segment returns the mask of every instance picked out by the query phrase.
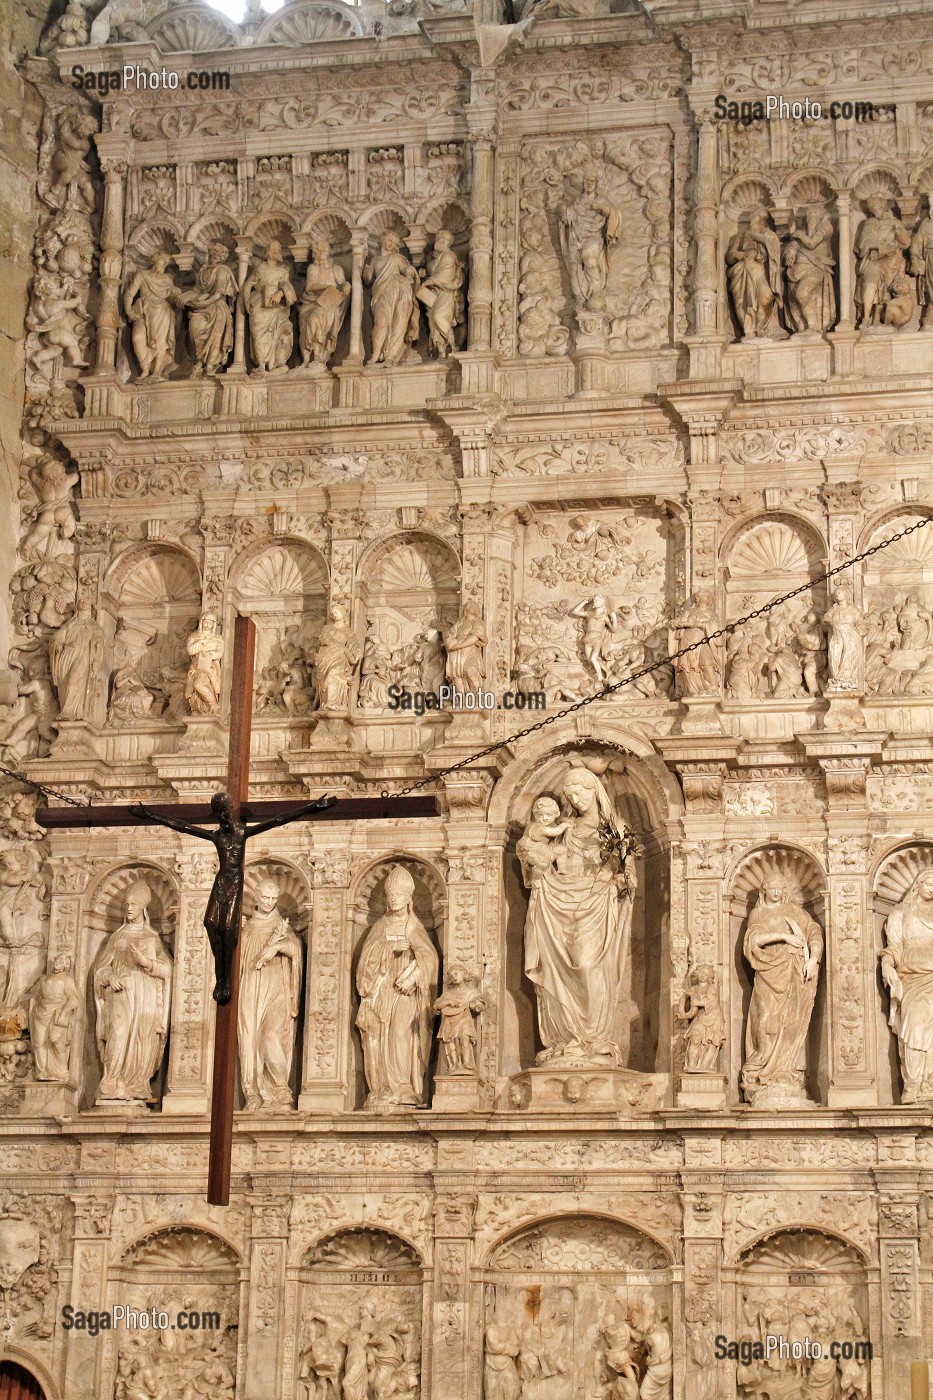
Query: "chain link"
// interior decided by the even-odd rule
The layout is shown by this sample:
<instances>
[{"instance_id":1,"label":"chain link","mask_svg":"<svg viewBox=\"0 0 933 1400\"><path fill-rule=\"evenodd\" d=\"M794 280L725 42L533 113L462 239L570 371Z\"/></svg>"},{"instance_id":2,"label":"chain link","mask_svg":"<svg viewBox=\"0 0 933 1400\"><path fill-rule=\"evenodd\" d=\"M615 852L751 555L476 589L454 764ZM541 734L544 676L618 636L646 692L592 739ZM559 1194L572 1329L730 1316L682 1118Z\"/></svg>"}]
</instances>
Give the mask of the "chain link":
<instances>
[{"instance_id":1,"label":"chain link","mask_svg":"<svg viewBox=\"0 0 933 1400\"><path fill-rule=\"evenodd\" d=\"M47 786L34 781L22 773L0 765L0 773L28 786L43 795L55 797L68 804L81 809L92 805L91 799L81 802L67 795Z\"/></svg>"},{"instance_id":2,"label":"chain link","mask_svg":"<svg viewBox=\"0 0 933 1400\"><path fill-rule=\"evenodd\" d=\"M926 516L888 538L837 565L803 584L674 652L603 688L591 696L585 697L518 731L477 751L466 758L437 771L393 793L386 789L381 790L381 797L410 795L532 734L539 732L559 720L626 687L705 645L730 634L742 626L820 584L827 581L929 524L933 516Z\"/></svg>"}]
</instances>

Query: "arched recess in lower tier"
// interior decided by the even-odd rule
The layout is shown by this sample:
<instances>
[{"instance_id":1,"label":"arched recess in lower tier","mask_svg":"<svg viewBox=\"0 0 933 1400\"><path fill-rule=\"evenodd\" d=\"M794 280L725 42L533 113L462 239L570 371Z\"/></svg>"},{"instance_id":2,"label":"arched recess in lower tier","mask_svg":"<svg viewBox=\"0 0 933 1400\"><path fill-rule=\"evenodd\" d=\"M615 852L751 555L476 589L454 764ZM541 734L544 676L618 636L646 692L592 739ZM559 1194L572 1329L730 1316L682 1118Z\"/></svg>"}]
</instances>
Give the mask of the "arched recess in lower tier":
<instances>
[{"instance_id":1,"label":"arched recess in lower tier","mask_svg":"<svg viewBox=\"0 0 933 1400\"><path fill-rule=\"evenodd\" d=\"M673 1259L667 1249L651 1236L618 1219L588 1214L559 1216L525 1225L493 1246L474 1279L474 1314L482 1327L484 1395L503 1397L519 1391L509 1382L538 1376L558 1378L564 1383L540 1389L540 1395L667 1395L673 1372Z\"/></svg>"}]
</instances>

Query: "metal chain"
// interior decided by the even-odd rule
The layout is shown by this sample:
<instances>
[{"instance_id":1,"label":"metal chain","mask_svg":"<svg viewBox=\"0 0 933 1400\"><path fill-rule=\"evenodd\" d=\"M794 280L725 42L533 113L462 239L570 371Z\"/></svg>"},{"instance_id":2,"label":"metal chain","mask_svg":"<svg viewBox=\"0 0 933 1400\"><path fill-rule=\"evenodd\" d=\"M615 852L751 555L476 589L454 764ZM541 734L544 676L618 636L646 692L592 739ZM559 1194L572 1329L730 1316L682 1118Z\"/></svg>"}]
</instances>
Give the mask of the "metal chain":
<instances>
[{"instance_id":1,"label":"metal chain","mask_svg":"<svg viewBox=\"0 0 933 1400\"><path fill-rule=\"evenodd\" d=\"M22 773L0 765L0 773L12 778L47 796L53 796L68 804L82 809L92 805L90 797L86 802L81 802L55 789L34 781Z\"/></svg>"},{"instance_id":2,"label":"metal chain","mask_svg":"<svg viewBox=\"0 0 933 1400\"><path fill-rule=\"evenodd\" d=\"M861 562L929 524L933 515L928 515L884 540L775 599L693 642L585 698L570 704L549 716L479 750L466 758L430 774L394 793L385 788L381 792L382 797L409 795L502 749L609 695L666 666L695 650L731 633L753 620Z\"/></svg>"}]
</instances>

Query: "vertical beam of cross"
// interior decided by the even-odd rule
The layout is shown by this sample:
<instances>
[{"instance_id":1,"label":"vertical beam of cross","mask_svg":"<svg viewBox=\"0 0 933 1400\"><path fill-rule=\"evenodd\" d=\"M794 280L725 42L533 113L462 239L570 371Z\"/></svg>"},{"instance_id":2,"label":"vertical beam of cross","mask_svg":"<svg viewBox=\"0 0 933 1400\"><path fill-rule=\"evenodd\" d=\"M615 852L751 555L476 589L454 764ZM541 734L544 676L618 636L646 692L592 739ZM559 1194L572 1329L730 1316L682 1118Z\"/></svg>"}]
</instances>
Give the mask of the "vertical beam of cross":
<instances>
[{"instance_id":1,"label":"vertical beam of cross","mask_svg":"<svg viewBox=\"0 0 933 1400\"><path fill-rule=\"evenodd\" d=\"M230 1188L235 1075L237 1054L237 1020L239 987L241 906L237 916L237 940L232 969L232 996L227 1004L218 1004L216 1010L207 1198L209 1203L226 1206L229 1202ZM237 615L235 623L233 660L230 697L227 790L232 800L235 818L239 819L242 806L248 798L249 765L256 628L251 618Z\"/></svg>"}]
</instances>

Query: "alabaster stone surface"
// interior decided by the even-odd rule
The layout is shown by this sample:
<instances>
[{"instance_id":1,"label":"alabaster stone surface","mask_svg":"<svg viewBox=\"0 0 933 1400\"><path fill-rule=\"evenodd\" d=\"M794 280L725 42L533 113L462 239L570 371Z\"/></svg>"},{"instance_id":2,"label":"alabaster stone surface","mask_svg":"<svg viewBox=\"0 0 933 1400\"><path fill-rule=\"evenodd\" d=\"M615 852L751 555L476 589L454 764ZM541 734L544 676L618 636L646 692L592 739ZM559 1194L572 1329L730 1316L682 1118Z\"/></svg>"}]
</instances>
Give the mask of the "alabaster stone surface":
<instances>
[{"instance_id":1,"label":"alabaster stone surface","mask_svg":"<svg viewBox=\"0 0 933 1400\"><path fill-rule=\"evenodd\" d=\"M255 799L379 796L425 781L440 803L434 819L302 822L265 832L247 847L230 1206L205 1203L216 975L202 922L217 868L209 843L165 826L42 829L33 788L0 774L0 1357L29 1369L51 1400L904 1400L912 1358L933 1354L933 830L933 260L933 20L923 4L744 3L593 0L295 0L236 22L199 0L67 0L34 33L18 5L0 93L24 120L0 138L0 617L0 764L79 804L205 802L224 783L235 614L257 627L249 791ZM218 1327L67 1331L61 1307L104 1308L217 1311ZM751 1344L769 1335L853 1343L852 1355L754 1360L717 1356L716 1337ZM182 74L178 89L73 83L73 65L94 76L131 65ZM822 102L822 118L745 120L728 109L771 97ZM486 698L467 713L432 704L443 686ZM187 71L230 74L230 86L186 87ZM831 102L874 102L874 117L830 115Z\"/></svg>"}]
</instances>

